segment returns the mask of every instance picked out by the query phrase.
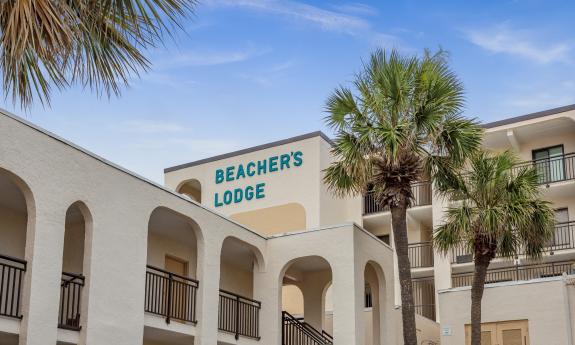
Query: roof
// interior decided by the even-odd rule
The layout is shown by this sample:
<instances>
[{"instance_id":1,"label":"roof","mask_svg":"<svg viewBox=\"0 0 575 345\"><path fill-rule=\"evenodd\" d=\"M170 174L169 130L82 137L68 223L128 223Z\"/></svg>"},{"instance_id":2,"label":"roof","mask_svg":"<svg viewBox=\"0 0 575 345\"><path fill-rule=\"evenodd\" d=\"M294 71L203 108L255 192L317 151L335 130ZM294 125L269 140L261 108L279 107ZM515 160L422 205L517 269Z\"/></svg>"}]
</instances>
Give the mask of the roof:
<instances>
[{"instance_id":1,"label":"roof","mask_svg":"<svg viewBox=\"0 0 575 345\"><path fill-rule=\"evenodd\" d=\"M186 168L200 165L233 157L270 148L304 140L309 138L320 137L329 143L333 145L333 143L331 139L321 131L313 132L293 137L264 144L219 155L183 164L171 167L165 168L164 171L166 173Z\"/></svg>"},{"instance_id":2,"label":"roof","mask_svg":"<svg viewBox=\"0 0 575 345\"><path fill-rule=\"evenodd\" d=\"M539 118L556 114L573 110L575 110L575 104L569 105L528 114L509 118L501 120L488 123L482 125L482 127L487 129L506 125L528 120Z\"/></svg>"}]
</instances>

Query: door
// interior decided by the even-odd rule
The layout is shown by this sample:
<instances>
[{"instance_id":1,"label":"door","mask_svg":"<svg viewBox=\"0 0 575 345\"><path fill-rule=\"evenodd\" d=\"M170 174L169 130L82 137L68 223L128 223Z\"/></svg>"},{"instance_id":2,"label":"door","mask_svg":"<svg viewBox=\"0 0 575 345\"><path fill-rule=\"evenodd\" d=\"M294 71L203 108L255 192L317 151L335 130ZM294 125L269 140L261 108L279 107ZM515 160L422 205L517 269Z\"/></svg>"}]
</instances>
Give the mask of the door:
<instances>
[{"instance_id":1,"label":"door","mask_svg":"<svg viewBox=\"0 0 575 345\"><path fill-rule=\"evenodd\" d=\"M519 321L510 321L487 323L482 324L481 331L481 345L529 345L528 322L527 320L521 320ZM471 344L471 329L470 325L465 325L466 345Z\"/></svg>"},{"instance_id":2,"label":"door","mask_svg":"<svg viewBox=\"0 0 575 345\"><path fill-rule=\"evenodd\" d=\"M535 150L531 153L534 161L535 166L539 174L540 183L546 183L560 181L565 179L563 148L562 144L557 146Z\"/></svg>"},{"instance_id":3,"label":"door","mask_svg":"<svg viewBox=\"0 0 575 345\"><path fill-rule=\"evenodd\" d=\"M166 304L166 308L170 305L170 316L180 321L190 321L189 318L190 318L188 304L190 300L190 293L183 279L173 276L171 283L171 294L167 294L172 297ZM166 255L165 258L165 270L176 275L183 277L187 277L188 273L188 265L187 261L172 256ZM167 288L165 293L168 293Z\"/></svg>"}]
</instances>

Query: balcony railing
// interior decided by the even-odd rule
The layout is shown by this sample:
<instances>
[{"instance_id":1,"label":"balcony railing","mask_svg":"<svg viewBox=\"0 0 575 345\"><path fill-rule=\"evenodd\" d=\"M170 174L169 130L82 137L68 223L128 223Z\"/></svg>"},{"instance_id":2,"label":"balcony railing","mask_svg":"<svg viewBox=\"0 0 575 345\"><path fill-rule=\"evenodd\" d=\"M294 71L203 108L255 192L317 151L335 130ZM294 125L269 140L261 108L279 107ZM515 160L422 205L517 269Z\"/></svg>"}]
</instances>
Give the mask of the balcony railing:
<instances>
[{"instance_id":1,"label":"balcony railing","mask_svg":"<svg viewBox=\"0 0 575 345\"><path fill-rule=\"evenodd\" d=\"M539 174L539 184L547 184L575 179L575 153L562 154L563 155L523 162L514 167L514 171L518 171L523 168L533 166Z\"/></svg>"},{"instance_id":2,"label":"balcony railing","mask_svg":"<svg viewBox=\"0 0 575 345\"><path fill-rule=\"evenodd\" d=\"M63 272L61 280L58 327L61 328L73 330L81 330L80 321L81 304L82 294L82 290L85 280L84 276L70 273Z\"/></svg>"},{"instance_id":3,"label":"balcony railing","mask_svg":"<svg viewBox=\"0 0 575 345\"><path fill-rule=\"evenodd\" d=\"M146 273L145 300L145 311L149 313L159 315L165 317L167 323L170 323L171 319L196 324L196 297L199 284L197 280L179 275L148 265Z\"/></svg>"},{"instance_id":4,"label":"balcony railing","mask_svg":"<svg viewBox=\"0 0 575 345\"><path fill-rule=\"evenodd\" d=\"M562 262L558 262L522 265L516 265L512 267L493 269L488 270L486 278L486 284L493 283L511 281L522 281L548 277L559 276L565 273L572 273L574 261L564 261ZM471 286L473 279L473 272L452 274L452 287Z\"/></svg>"},{"instance_id":5,"label":"balcony railing","mask_svg":"<svg viewBox=\"0 0 575 345\"><path fill-rule=\"evenodd\" d=\"M413 286L414 305L416 313L427 318L436 321L435 304L435 296L434 277L428 278L417 278L412 280Z\"/></svg>"},{"instance_id":6,"label":"balcony railing","mask_svg":"<svg viewBox=\"0 0 575 345\"><path fill-rule=\"evenodd\" d=\"M22 318L22 315L20 311L21 301L21 291L24 275L26 271L27 261L8 256L0 255L0 316L12 317L17 318Z\"/></svg>"},{"instance_id":7,"label":"balcony railing","mask_svg":"<svg viewBox=\"0 0 575 345\"><path fill-rule=\"evenodd\" d=\"M224 290L220 290L219 297L219 305L218 326L219 330L235 334L236 341L241 336L247 337L259 340L259 314L261 307L261 302L232 293Z\"/></svg>"},{"instance_id":8,"label":"balcony railing","mask_svg":"<svg viewBox=\"0 0 575 345\"><path fill-rule=\"evenodd\" d=\"M413 199L411 207L416 207L420 206L431 205L432 201L432 192L431 183L428 181L423 181L421 182L413 183L411 188L414 200ZM382 212L386 212L390 210L388 206L383 207L377 202L373 192L370 191L365 194L364 193L363 208L364 206L363 213L365 215Z\"/></svg>"},{"instance_id":9,"label":"balcony railing","mask_svg":"<svg viewBox=\"0 0 575 345\"><path fill-rule=\"evenodd\" d=\"M333 339L331 335L322 330L321 332L317 330L302 320L296 318L284 310L282 313L282 345L333 345Z\"/></svg>"},{"instance_id":10,"label":"balcony railing","mask_svg":"<svg viewBox=\"0 0 575 345\"><path fill-rule=\"evenodd\" d=\"M412 243L408 245L408 254L410 260L411 268L433 267L434 263L434 256L432 242L427 240L426 242Z\"/></svg>"},{"instance_id":11,"label":"balcony railing","mask_svg":"<svg viewBox=\"0 0 575 345\"><path fill-rule=\"evenodd\" d=\"M575 249L575 221L556 223L554 227L553 238L543 250L552 254L556 251L562 250ZM452 249L451 263L467 263L473 261L473 256L463 243L462 244ZM518 256L524 254L521 249L517 254Z\"/></svg>"}]
</instances>

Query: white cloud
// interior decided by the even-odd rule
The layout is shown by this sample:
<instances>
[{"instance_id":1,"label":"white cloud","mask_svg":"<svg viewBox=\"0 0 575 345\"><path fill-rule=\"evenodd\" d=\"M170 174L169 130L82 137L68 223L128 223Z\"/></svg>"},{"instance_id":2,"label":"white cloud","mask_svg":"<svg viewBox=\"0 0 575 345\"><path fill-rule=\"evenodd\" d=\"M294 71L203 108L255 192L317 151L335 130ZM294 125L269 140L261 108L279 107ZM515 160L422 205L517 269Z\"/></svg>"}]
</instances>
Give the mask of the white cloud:
<instances>
[{"instance_id":1,"label":"white cloud","mask_svg":"<svg viewBox=\"0 0 575 345\"><path fill-rule=\"evenodd\" d=\"M176 123L153 120L141 119L131 120L124 121L118 125L118 129L124 132L146 134L169 133L179 133L184 132L188 129L186 127Z\"/></svg>"},{"instance_id":2,"label":"white cloud","mask_svg":"<svg viewBox=\"0 0 575 345\"><path fill-rule=\"evenodd\" d=\"M536 62L545 64L560 61L567 61L571 50L571 46L564 42L557 42L553 43L549 42L544 43L536 40L537 35L533 32L526 30L519 30L511 29L507 24L502 24L493 27L466 31L467 38L474 44L484 49L493 53L499 53L517 56Z\"/></svg>"},{"instance_id":3,"label":"white cloud","mask_svg":"<svg viewBox=\"0 0 575 345\"><path fill-rule=\"evenodd\" d=\"M404 48L400 40L392 35L386 34L375 30L369 21L361 17L361 15L375 15L374 9L366 5L355 3L344 5L334 6L332 10L310 5L295 1L280 0L206 0L204 4L217 8L219 7L242 8L283 16L289 19L309 23L327 31L337 32L368 40L373 43L384 44L400 48ZM381 41L382 36L387 38Z\"/></svg>"},{"instance_id":4,"label":"white cloud","mask_svg":"<svg viewBox=\"0 0 575 345\"><path fill-rule=\"evenodd\" d=\"M178 52L169 57L160 58L160 61L156 63L157 68L164 69L184 67L205 66L211 66L242 62L258 56L264 55L270 51L269 49L259 49L251 47L239 50L219 51L212 51L190 50Z\"/></svg>"}]
</instances>

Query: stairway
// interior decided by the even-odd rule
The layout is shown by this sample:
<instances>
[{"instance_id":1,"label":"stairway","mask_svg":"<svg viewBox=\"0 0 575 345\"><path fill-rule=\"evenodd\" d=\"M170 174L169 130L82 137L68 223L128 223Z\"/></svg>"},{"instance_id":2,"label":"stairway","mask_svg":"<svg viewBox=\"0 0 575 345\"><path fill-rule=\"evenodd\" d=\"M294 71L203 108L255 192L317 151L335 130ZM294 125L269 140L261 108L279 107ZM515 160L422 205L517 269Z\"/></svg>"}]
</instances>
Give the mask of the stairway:
<instances>
[{"instance_id":1,"label":"stairway","mask_svg":"<svg viewBox=\"0 0 575 345\"><path fill-rule=\"evenodd\" d=\"M282 313L282 345L333 345L333 337L324 331L320 332L303 320L299 320L284 310Z\"/></svg>"}]
</instances>

